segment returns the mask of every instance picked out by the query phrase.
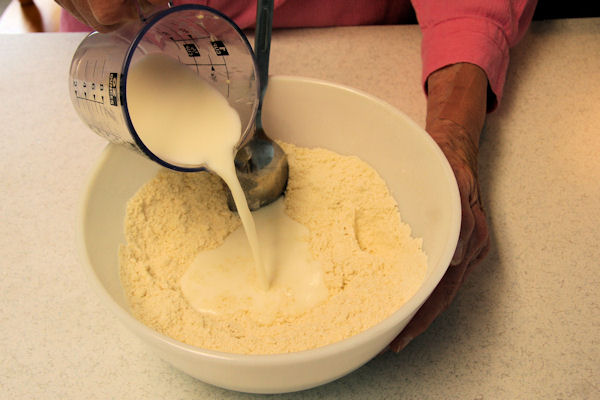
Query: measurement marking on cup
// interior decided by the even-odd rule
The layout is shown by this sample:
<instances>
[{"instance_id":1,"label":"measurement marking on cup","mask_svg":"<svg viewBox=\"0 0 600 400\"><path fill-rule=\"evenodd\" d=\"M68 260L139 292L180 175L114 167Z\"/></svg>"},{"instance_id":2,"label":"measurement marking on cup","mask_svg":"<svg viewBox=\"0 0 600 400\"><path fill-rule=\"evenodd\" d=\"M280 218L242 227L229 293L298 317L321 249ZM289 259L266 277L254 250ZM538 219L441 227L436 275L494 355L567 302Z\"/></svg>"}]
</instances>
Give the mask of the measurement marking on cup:
<instances>
[{"instance_id":1,"label":"measurement marking on cup","mask_svg":"<svg viewBox=\"0 0 600 400\"><path fill-rule=\"evenodd\" d=\"M215 83L219 83L219 77L224 75L225 81L220 83L225 83L227 87L227 92L226 97L230 97L230 74L226 59L230 54L224 41L219 39L206 30L202 23L196 26L208 34L204 35L193 36L186 28L180 29L174 26L169 26L164 30L159 33L172 42L181 53L177 58L181 64L191 67L195 67L197 75L201 76L201 67L210 67L209 76ZM220 62L212 62L215 55L220 58ZM213 51L208 51L211 47ZM205 61L208 57L208 62Z\"/></svg>"},{"instance_id":2,"label":"measurement marking on cup","mask_svg":"<svg viewBox=\"0 0 600 400\"><path fill-rule=\"evenodd\" d=\"M223 61L225 65L225 67L227 78L227 95L228 99L230 95L230 83L229 85L230 79L229 71L226 60L223 56Z\"/></svg>"},{"instance_id":3,"label":"measurement marking on cup","mask_svg":"<svg viewBox=\"0 0 600 400\"><path fill-rule=\"evenodd\" d=\"M182 42L191 41L208 39L210 38L209 36L205 36L193 37L191 36L187 38L183 38L177 39L172 36L170 36L169 39L174 42Z\"/></svg>"},{"instance_id":4,"label":"measurement marking on cup","mask_svg":"<svg viewBox=\"0 0 600 400\"><path fill-rule=\"evenodd\" d=\"M184 43L183 45L189 57L193 57L192 58L196 57L200 57L200 53L197 47L194 43Z\"/></svg>"},{"instance_id":5,"label":"measurement marking on cup","mask_svg":"<svg viewBox=\"0 0 600 400\"><path fill-rule=\"evenodd\" d=\"M76 89L75 90L75 95L78 100L83 100L91 102L100 104L104 104L104 97L103 95L97 96L96 94L92 93L90 98L88 95L87 91L84 91L82 96L81 92Z\"/></svg>"},{"instance_id":6,"label":"measurement marking on cup","mask_svg":"<svg viewBox=\"0 0 600 400\"><path fill-rule=\"evenodd\" d=\"M223 41L217 40L213 41L210 42L217 56L228 56L229 54L227 49Z\"/></svg>"},{"instance_id":7,"label":"measurement marking on cup","mask_svg":"<svg viewBox=\"0 0 600 400\"><path fill-rule=\"evenodd\" d=\"M114 106L118 106L117 90L118 80L118 74L116 73L110 73L109 76L109 88L108 86L110 104Z\"/></svg>"},{"instance_id":8,"label":"measurement marking on cup","mask_svg":"<svg viewBox=\"0 0 600 400\"><path fill-rule=\"evenodd\" d=\"M84 100L87 104L94 103L98 105L106 105L105 82L88 81L73 79L72 84L76 100ZM109 76L109 81L108 85L109 89L108 97L110 100L110 104L116 106L118 105L118 92L117 94L118 77L118 73L111 73ZM99 63L94 63L94 77L101 78L97 76ZM105 65L103 62L102 69L104 69ZM86 63L86 67L91 64Z\"/></svg>"},{"instance_id":9,"label":"measurement marking on cup","mask_svg":"<svg viewBox=\"0 0 600 400\"><path fill-rule=\"evenodd\" d=\"M181 64L189 66L226 66L226 64L224 63L187 63L181 62Z\"/></svg>"}]
</instances>

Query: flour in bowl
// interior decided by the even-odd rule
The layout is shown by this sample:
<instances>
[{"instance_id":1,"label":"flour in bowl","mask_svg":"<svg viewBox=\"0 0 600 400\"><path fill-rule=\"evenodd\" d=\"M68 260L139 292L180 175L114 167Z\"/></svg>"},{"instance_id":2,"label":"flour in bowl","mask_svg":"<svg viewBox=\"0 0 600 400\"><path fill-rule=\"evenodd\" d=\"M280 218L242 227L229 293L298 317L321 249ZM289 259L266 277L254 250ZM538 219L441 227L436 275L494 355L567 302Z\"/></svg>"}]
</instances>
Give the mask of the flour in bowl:
<instances>
[{"instance_id":1,"label":"flour in bowl","mask_svg":"<svg viewBox=\"0 0 600 400\"><path fill-rule=\"evenodd\" d=\"M120 248L121 279L135 317L150 327L177 340L203 348L242 354L274 354L306 350L337 342L368 329L392 314L417 291L425 278L427 259L421 248L421 240L412 238L409 226L402 222L395 202L384 182L372 168L356 157L343 156L327 150L302 148L286 143L280 143L289 158L289 181L283 204L276 204L297 228L298 242L305 241L311 264L302 276L295 269L281 272L282 290L274 282L274 297L251 297L243 292L244 287L253 285L251 272L246 271L247 279L230 270L230 275L217 275L220 287L229 288L226 296L217 289L194 296L195 284L211 288L210 274L222 274L213 265L212 270L202 268L207 263L203 257L219 248L240 226L239 216L228 209L224 185L218 177L207 172L183 173L164 170L139 190L128 203L125 222L127 244ZM289 283L296 281L305 288L295 292Z\"/></svg>"}]
</instances>

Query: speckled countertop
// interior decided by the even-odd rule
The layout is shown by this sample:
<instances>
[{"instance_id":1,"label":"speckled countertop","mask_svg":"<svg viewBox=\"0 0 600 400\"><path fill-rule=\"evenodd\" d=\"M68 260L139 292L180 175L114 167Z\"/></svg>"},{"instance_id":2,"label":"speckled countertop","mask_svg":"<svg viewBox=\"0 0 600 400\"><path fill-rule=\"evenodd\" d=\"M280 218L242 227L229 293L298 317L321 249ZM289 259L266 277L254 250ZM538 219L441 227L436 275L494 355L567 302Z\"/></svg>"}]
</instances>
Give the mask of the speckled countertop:
<instances>
[{"instance_id":1,"label":"speckled countertop","mask_svg":"<svg viewBox=\"0 0 600 400\"><path fill-rule=\"evenodd\" d=\"M522 42L514 49L503 105L488 118L481 146L481 185L489 216L493 247L487 260L471 275L450 309L400 354L383 354L352 374L325 386L280 397L294 399L350 398L539 399L600 399L600 18L535 22ZM67 69L82 34L0 35L0 196L0 399L241 399L258 397L210 387L179 372L153 355L106 310L90 290L80 266L75 234L76 214L86 175L106 144L79 121L67 95ZM315 77L359 88L388 101L423 125L426 104L420 86L420 34L417 26L396 26L277 31L272 46L271 73Z\"/></svg>"}]
</instances>

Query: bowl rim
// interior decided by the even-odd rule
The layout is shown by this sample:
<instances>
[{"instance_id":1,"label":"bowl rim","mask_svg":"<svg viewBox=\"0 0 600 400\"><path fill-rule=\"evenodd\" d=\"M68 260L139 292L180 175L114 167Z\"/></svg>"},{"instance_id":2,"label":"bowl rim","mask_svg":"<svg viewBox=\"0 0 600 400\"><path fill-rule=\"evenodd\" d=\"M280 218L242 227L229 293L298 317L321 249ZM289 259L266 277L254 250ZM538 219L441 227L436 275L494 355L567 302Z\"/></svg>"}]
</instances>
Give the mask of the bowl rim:
<instances>
[{"instance_id":1,"label":"bowl rim","mask_svg":"<svg viewBox=\"0 0 600 400\"><path fill-rule=\"evenodd\" d=\"M343 340L311 349L287 353L267 354L250 354L230 353L202 348L184 343L156 331L142 323L116 302L108 293L98 278L93 268L85 242L85 225L87 205L90 200L91 189L111 152L117 145L110 143L106 146L88 173L79 203L77 227L77 242L78 252L84 265L83 269L93 289L107 307L117 316L119 320L143 338L178 351L241 366L249 365L254 366L295 364L336 355L368 343L371 339L391 330L394 326L415 313L431 294L449 267L458 241L461 223L461 208L459 191L455 176L443 152L426 131L404 113L387 102L361 90L344 85L313 78L283 75L270 76L270 82L285 81L294 81L327 87L348 92L365 98L369 101L374 102L402 118L413 128L421 131L441 159L444 170L451 182L451 205L454 209L451 233L446 243L443 253L438 262L446 267L437 269L402 306L387 317L371 327Z\"/></svg>"}]
</instances>

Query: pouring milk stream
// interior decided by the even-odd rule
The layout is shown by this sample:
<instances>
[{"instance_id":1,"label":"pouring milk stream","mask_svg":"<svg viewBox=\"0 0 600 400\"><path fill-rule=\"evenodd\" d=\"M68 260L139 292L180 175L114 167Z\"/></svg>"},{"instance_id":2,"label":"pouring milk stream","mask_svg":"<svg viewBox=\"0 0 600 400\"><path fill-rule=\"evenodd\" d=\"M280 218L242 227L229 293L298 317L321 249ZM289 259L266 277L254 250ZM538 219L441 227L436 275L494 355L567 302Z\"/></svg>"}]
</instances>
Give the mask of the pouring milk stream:
<instances>
[{"instance_id":1,"label":"pouring milk stream","mask_svg":"<svg viewBox=\"0 0 600 400\"><path fill-rule=\"evenodd\" d=\"M160 54L150 54L140 61L130 70L127 84L129 111L139 136L152 152L168 162L195 165L205 165L220 176L226 183L230 189L249 241L256 266L256 271L263 288L268 288L271 278L267 273L261 259L255 225L246 201L245 196L236 175L234 160L234 153L241 134L241 125L239 116L222 95L207 82L198 78L194 72L174 59Z\"/></svg>"}]
</instances>

